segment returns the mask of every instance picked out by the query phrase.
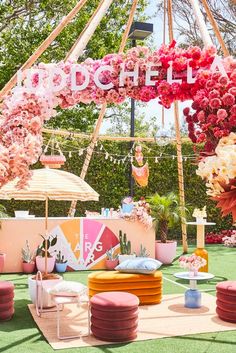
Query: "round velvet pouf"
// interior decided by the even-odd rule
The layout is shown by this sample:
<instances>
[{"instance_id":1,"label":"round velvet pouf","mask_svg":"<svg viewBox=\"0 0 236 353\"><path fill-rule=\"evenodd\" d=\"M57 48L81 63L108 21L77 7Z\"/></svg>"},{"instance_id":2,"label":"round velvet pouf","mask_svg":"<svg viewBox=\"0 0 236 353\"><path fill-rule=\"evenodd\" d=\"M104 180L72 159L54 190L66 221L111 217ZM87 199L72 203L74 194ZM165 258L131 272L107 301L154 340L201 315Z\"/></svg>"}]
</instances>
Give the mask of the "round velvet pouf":
<instances>
[{"instance_id":1,"label":"round velvet pouf","mask_svg":"<svg viewBox=\"0 0 236 353\"><path fill-rule=\"evenodd\" d=\"M229 322L236 323L236 281L225 281L217 284L216 289L216 295L217 299L216 303L217 307L216 308L216 312L220 318L221 319Z\"/></svg>"},{"instance_id":2,"label":"round velvet pouf","mask_svg":"<svg viewBox=\"0 0 236 353\"><path fill-rule=\"evenodd\" d=\"M94 336L98 339L111 342L122 342L134 340L137 336L138 320L138 310L139 300L137 296L126 292L103 292L93 296L90 301L91 311L91 330Z\"/></svg>"},{"instance_id":3,"label":"round velvet pouf","mask_svg":"<svg viewBox=\"0 0 236 353\"><path fill-rule=\"evenodd\" d=\"M12 282L4 281L0 281L0 321L8 320L11 319L14 313L14 285Z\"/></svg>"}]
</instances>

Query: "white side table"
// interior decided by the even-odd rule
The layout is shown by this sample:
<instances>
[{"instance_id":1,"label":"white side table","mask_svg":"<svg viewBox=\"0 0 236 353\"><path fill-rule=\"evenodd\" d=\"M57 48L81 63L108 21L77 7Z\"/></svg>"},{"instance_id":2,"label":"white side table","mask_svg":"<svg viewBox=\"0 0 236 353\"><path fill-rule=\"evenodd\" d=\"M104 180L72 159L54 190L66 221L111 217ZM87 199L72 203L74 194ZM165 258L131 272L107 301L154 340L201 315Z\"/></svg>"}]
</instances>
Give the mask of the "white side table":
<instances>
[{"instance_id":1,"label":"white side table","mask_svg":"<svg viewBox=\"0 0 236 353\"><path fill-rule=\"evenodd\" d=\"M197 308L201 307L201 292L197 290L197 281L200 280L208 280L214 278L214 275L210 273L204 272L199 272L197 276L190 276L189 272L181 272L173 274L175 277L181 279L189 280L190 286L190 287L185 293L185 307L190 308Z\"/></svg>"},{"instance_id":2,"label":"white side table","mask_svg":"<svg viewBox=\"0 0 236 353\"><path fill-rule=\"evenodd\" d=\"M82 300L81 296L79 294L75 296L51 295L53 300L56 306L57 316L57 335L58 339L63 340L77 338L85 337L90 335L90 308L89 299L87 298ZM82 302L86 302L88 306L88 332L85 334L78 333L78 335L62 336L60 331L60 311L64 308L64 304L75 304L75 303L79 306ZM62 309L61 308L62 305Z\"/></svg>"}]
</instances>

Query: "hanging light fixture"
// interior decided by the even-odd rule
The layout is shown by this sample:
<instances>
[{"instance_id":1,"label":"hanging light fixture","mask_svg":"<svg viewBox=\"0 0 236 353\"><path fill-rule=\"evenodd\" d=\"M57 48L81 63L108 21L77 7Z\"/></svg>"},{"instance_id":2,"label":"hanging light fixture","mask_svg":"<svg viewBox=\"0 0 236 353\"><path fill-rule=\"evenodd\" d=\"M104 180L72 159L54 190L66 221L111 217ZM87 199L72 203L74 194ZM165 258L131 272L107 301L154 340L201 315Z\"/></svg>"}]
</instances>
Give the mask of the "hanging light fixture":
<instances>
[{"instance_id":1,"label":"hanging light fixture","mask_svg":"<svg viewBox=\"0 0 236 353\"><path fill-rule=\"evenodd\" d=\"M158 146L165 146L171 142L171 135L169 130L165 129L165 110L163 106L162 108L162 125L161 129L156 132L154 136L155 142L156 142Z\"/></svg>"},{"instance_id":2,"label":"hanging light fixture","mask_svg":"<svg viewBox=\"0 0 236 353\"><path fill-rule=\"evenodd\" d=\"M54 154L55 137L51 137L47 145L39 159L42 165L46 167L48 167L54 169L60 168L61 166L65 164L66 160L66 159L61 150L58 142L56 142L56 146L59 152L59 154ZM46 154L48 147L51 142L51 154L49 155Z\"/></svg>"},{"instance_id":3,"label":"hanging light fixture","mask_svg":"<svg viewBox=\"0 0 236 353\"><path fill-rule=\"evenodd\" d=\"M171 139L170 132L164 128L161 128L155 135L154 137L155 141L156 142L158 146L164 146L168 145L171 141Z\"/></svg>"}]
</instances>

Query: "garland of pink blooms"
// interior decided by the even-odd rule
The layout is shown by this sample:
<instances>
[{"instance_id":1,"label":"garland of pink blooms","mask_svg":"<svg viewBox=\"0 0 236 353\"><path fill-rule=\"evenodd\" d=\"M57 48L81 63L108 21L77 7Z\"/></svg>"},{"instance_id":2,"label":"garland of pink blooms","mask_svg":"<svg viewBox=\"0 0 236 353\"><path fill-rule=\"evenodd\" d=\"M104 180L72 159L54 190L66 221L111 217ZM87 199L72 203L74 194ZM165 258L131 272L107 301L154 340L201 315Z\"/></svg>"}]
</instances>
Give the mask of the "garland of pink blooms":
<instances>
[{"instance_id":1,"label":"garland of pink blooms","mask_svg":"<svg viewBox=\"0 0 236 353\"><path fill-rule=\"evenodd\" d=\"M215 57L215 48L200 49L199 47L191 47L187 49L177 48L174 41L170 46L163 45L153 53L146 47L131 48L126 54L110 54L99 60L87 59L82 65L89 71L91 79L87 88L82 91L72 91L70 87L71 83L71 69L73 62L63 62L53 65L63 70L67 79L67 86L60 91L55 93L45 87L38 89L36 93L28 92L25 87L13 89L11 93L4 99L2 113L0 117L0 186L19 176L19 187L24 187L30 175L29 167L37 161L41 153L42 139L42 128L44 121L56 115L56 107L68 108L80 103L87 103L94 102L99 105L105 102L118 104L123 102L127 97L146 102L158 97L159 103L168 108L174 100L184 101L189 99L193 100L192 108L197 111L191 115L188 109L184 111L189 128L189 135L193 142L205 142L208 150L213 150L217 140L231 131L235 125L236 117L235 100L236 66L233 60L223 62L230 78L223 78L217 73L213 74L208 70ZM119 75L121 68L121 64L125 64L125 69L132 72L137 62L139 66L139 79L138 86L134 86L131 78L126 78L124 87L119 87ZM112 82L114 87L106 92L94 84L93 77L96 69L104 65L110 65L114 72L104 71L100 79L104 84ZM159 74L155 78L156 86L145 86L145 75L149 63L154 63ZM167 70L171 60L175 75L183 78L182 83L167 83ZM196 81L193 85L186 82L185 72L188 64L195 70L200 70L196 77ZM47 66L39 63L38 68L45 70L45 83L48 77ZM82 74L78 73L76 77L76 83L80 85L83 80ZM38 76L36 72L32 79L32 86L37 85ZM55 82L60 79L55 76Z\"/></svg>"}]
</instances>

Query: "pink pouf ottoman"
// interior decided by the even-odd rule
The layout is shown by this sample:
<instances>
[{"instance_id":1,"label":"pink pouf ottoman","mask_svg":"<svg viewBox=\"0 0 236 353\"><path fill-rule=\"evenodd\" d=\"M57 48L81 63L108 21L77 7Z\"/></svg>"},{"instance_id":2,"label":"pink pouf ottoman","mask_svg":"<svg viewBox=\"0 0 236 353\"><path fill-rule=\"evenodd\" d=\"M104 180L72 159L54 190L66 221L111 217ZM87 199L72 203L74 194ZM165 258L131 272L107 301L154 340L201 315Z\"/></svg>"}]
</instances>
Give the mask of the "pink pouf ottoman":
<instances>
[{"instance_id":1,"label":"pink pouf ottoman","mask_svg":"<svg viewBox=\"0 0 236 353\"><path fill-rule=\"evenodd\" d=\"M14 284L11 282L4 281L0 281L0 320L2 321L11 319L14 313Z\"/></svg>"},{"instance_id":2,"label":"pink pouf ottoman","mask_svg":"<svg viewBox=\"0 0 236 353\"><path fill-rule=\"evenodd\" d=\"M138 318L138 310L139 300L137 296L126 292L103 292L93 296L90 301L91 309L91 331L96 338L101 340L113 342L122 342L134 340L137 336Z\"/></svg>"},{"instance_id":3,"label":"pink pouf ottoman","mask_svg":"<svg viewBox=\"0 0 236 353\"><path fill-rule=\"evenodd\" d=\"M216 287L216 291L217 291L216 295L217 299L216 304L217 304L216 311L221 320L236 323L236 281L223 281L225 282L218 283Z\"/></svg>"}]
</instances>

